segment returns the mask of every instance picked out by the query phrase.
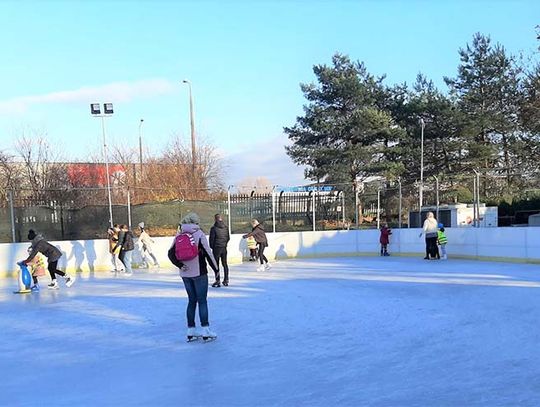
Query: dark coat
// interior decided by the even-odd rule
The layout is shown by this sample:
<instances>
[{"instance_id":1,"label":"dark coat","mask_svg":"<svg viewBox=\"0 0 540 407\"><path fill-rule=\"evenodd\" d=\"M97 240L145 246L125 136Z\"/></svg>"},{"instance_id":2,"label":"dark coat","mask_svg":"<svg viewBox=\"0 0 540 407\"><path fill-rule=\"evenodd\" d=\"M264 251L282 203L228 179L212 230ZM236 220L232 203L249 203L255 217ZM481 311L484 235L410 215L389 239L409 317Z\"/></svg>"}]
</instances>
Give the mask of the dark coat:
<instances>
[{"instance_id":1,"label":"dark coat","mask_svg":"<svg viewBox=\"0 0 540 407\"><path fill-rule=\"evenodd\" d=\"M48 262L52 262L57 261L62 256L62 252L56 247L46 241L41 235L37 235L32 241L31 246L31 252L28 257L26 261L29 262L36 256L38 252L43 254L48 260Z\"/></svg>"},{"instance_id":2,"label":"dark coat","mask_svg":"<svg viewBox=\"0 0 540 407\"><path fill-rule=\"evenodd\" d=\"M254 237L254 238L257 243L258 244L263 247L267 247L268 245L268 241L264 230L260 224L254 227L253 226L252 232L245 235L242 237L246 238L250 236Z\"/></svg>"},{"instance_id":3,"label":"dark coat","mask_svg":"<svg viewBox=\"0 0 540 407\"><path fill-rule=\"evenodd\" d=\"M121 231L119 235L119 244L121 244L121 250L124 251L130 251L134 250L134 247L133 234L130 229L127 231Z\"/></svg>"},{"instance_id":4,"label":"dark coat","mask_svg":"<svg viewBox=\"0 0 540 407\"><path fill-rule=\"evenodd\" d=\"M385 245L389 244L389 237L392 233L391 229L390 229L387 227L382 227L380 231L380 243Z\"/></svg>"},{"instance_id":5,"label":"dark coat","mask_svg":"<svg viewBox=\"0 0 540 407\"><path fill-rule=\"evenodd\" d=\"M223 221L217 221L210 230L209 240L209 244L212 249L221 248L226 248L229 241L230 240L230 236L228 228Z\"/></svg>"}]
</instances>

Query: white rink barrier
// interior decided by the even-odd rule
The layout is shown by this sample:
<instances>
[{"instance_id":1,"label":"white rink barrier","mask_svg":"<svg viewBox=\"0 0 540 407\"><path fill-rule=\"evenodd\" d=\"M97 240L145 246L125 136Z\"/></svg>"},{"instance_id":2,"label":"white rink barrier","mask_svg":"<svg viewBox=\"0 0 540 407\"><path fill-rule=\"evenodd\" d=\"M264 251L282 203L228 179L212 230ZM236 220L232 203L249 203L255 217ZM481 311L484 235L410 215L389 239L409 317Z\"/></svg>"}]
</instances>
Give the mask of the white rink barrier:
<instances>
[{"instance_id":1,"label":"white rink barrier","mask_svg":"<svg viewBox=\"0 0 540 407\"><path fill-rule=\"evenodd\" d=\"M447 228L446 232L449 242L447 247L448 257L525 262L540 262L540 227L508 227L504 228ZM265 251L265 255L271 260L300 257L327 257L345 255L377 255L379 251L379 232L375 230L345 231L294 232L280 233L268 233L269 246ZM105 271L111 269L110 255L108 251L108 240L97 240L51 242L62 251L63 255L59 262L59 268L70 272L81 271ZM423 256L425 249L424 237L419 237L420 229L394 229L390 241L389 252L394 255L408 255ZM0 275L10 275L17 270L16 262L26 258L29 243L21 243L11 244L0 244ZM245 241L240 234L232 235L228 247L229 262L233 264L245 261L248 256L248 250ZM163 266L171 266L166 253L173 242L173 237L155 237L154 253ZM140 253L136 247L133 256L134 268L141 261Z\"/></svg>"}]
</instances>

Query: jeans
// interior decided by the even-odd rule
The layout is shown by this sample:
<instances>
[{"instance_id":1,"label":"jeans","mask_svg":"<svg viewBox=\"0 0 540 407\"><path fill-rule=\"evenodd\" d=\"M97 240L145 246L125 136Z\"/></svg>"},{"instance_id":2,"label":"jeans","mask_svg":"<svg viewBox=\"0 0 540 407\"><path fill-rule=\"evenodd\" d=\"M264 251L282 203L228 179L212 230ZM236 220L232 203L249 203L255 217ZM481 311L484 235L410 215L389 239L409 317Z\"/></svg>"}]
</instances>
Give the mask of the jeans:
<instances>
[{"instance_id":1,"label":"jeans","mask_svg":"<svg viewBox=\"0 0 540 407\"><path fill-rule=\"evenodd\" d=\"M227 260L227 249L225 248L216 247L213 251L213 254L216 261L218 267L218 271L216 272L215 273L215 278L216 282L220 282L219 264L221 259L221 261L224 272L224 277L223 282L228 282L229 280L229 270Z\"/></svg>"},{"instance_id":2,"label":"jeans","mask_svg":"<svg viewBox=\"0 0 540 407\"><path fill-rule=\"evenodd\" d=\"M447 255L446 250L446 244L442 244L440 245L441 253L444 259Z\"/></svg>"},{"instance_id":3,"label":"jeans","mask_svg":"<svg viewBox=\"0 0 540 407\"><path fill-rule=\"evenodd\" d=\"M188 304L186 312L188 327L195 327L195 312L198 303L199 311L199 318L202 327L209 326L208 317L207 295L208 291L208 278L207 274L196 277L182 277L186 291L188 295Z\"/></svg>"},{"instance_id":4,"label":"jeans","mask_svg":"<svg viewBox=\"0 0 540 407\"><path fill-rule=\"evenodd\" d=\"M120 261L124 264L126 273L132 273L132 264L131 266L132 258L132 250L126 251L128 250L121 250L119 256Z\"/></svg>"}]
</instances>

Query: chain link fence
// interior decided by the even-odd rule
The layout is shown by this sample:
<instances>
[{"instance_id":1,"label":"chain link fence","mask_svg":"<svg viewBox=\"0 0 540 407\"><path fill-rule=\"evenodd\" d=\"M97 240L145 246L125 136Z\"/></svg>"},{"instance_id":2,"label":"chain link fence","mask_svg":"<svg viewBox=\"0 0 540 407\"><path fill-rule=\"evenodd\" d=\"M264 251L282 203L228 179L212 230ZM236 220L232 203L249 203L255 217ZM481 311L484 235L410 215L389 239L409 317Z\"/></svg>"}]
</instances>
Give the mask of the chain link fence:
<instances>
[{"instance_id":1,"label":"chain link fence","mask_svg":"<svg viewBox=\"0 0 540 407\"><path fill-rule=\"evenodd\" d=\"M440 222L447 226L505 226L529 224L529 216L540 213L540 189L531 188L522 190L520 196L510 203L500 199L496 202L485 193L487 185L499 184L504 192L504 180L472 176L428 178L424 180L421 199L419 182L406 184L399 180L389 181L382 178L376 178L355 184L320 185L301 187L229 188L227 192L215 193L200 191L194 195L198 199L189 199L180 190L174 193L150 188L111 188L109 206L109 191L105 188L84 188L64 190L33 190L21 189L8 191L5 201L0 202L0 242L24 242L28 229L35 229L51 240L80 240L104 238L111 219L114 224L125 224L133 228L143 221L153 236L169 236L174 234L182 217L191 211L200 214L202 229L208 233L216 213L222 214L232 233L244 233L249 232L251 219L257 219L268 232L308 231L379 228L384 222L392 228L419 227L427 212L432 210ZM495 207L495 220L486 221L490 204ZM423 209L419 215L420 198Z\"/></svg>"}]
</instances>

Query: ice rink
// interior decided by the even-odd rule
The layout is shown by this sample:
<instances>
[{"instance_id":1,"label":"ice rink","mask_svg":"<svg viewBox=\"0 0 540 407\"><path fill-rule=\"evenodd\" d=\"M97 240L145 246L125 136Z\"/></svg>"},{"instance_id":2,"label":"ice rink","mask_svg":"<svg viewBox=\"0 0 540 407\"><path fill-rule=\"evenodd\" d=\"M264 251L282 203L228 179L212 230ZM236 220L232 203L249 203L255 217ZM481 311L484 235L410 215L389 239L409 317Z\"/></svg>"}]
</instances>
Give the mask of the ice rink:
<instances>
[{"instance_id":1,"label":"ice rink","mask_svg":"<svg viewBox=\"0 0 540 407\"><path fill-rule=\"evenodd\" d=\"M11 294L16 287L15 279L0 279L0 406L237 406L298 406L475 406L540 406L540 266L459 260L427 261L418 258L392 257L386 258L360 257L279 261L270 272L256 272L252 263L231 267L231 287L209 290L210 322L220 338L210 343L185 343L185 319L186 295L180 279L173 268L150 272L136 272L131 278L110 273L80 274L72 289L65 288L26 295ZM48 283L48 278L42 278L42 288Z\"/></svg>"}]
</instances>

